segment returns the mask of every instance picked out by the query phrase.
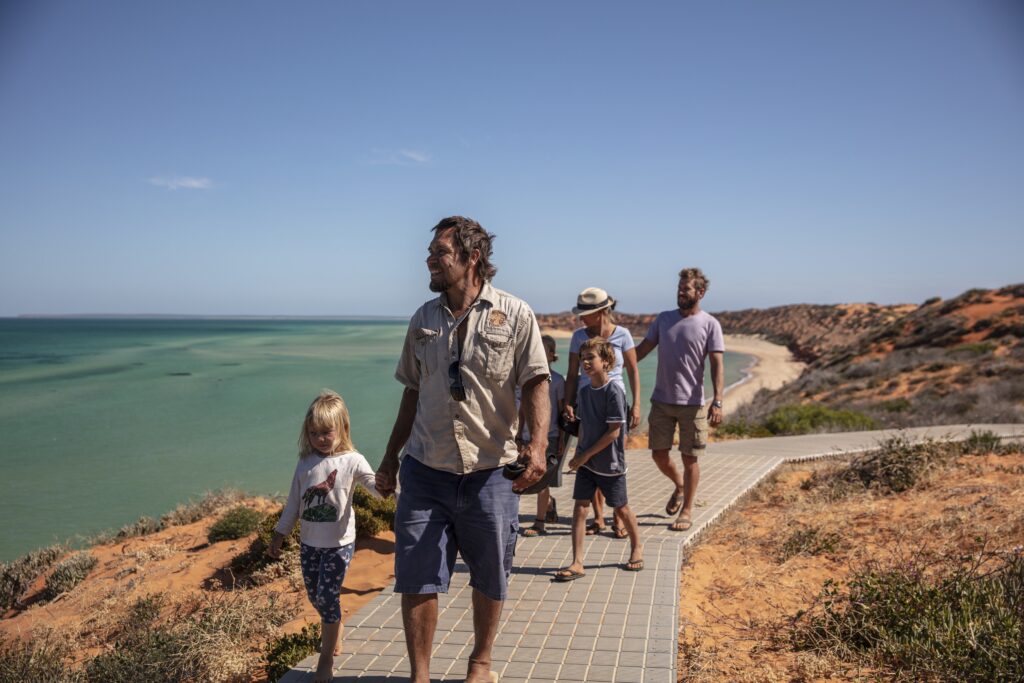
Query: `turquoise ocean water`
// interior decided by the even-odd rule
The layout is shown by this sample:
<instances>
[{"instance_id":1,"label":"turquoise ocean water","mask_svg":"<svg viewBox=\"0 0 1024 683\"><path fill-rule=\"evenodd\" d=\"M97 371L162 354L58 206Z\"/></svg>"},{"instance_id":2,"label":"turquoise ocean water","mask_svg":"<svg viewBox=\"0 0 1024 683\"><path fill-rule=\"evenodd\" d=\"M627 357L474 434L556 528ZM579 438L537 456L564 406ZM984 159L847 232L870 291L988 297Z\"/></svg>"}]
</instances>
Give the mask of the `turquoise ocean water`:
<instances>
[{"instance_id":1,"label":"turquoise ocean water","mask_svg":"<svg viewBox=\"0 0 1024 683\"><path fill-rule=\"evenodd\" d=\"M0 541L0 561L7 561L33 548L129 523L142 515L156 516L209 490L228 486L258 493L284 493L289 485L302 416L311 399L324 387L338 390L350 406L355 444L376 466L388 438L402 390L392 376L405 332L405 321L316 320L0 319L0 515L5 522ZM739 380L750 357L726 354L726 384ZM654 357L640 364L645 418L655 367ZM560 339L556 370L565 373L568 339Z\"/></svg>"}]
</instances>

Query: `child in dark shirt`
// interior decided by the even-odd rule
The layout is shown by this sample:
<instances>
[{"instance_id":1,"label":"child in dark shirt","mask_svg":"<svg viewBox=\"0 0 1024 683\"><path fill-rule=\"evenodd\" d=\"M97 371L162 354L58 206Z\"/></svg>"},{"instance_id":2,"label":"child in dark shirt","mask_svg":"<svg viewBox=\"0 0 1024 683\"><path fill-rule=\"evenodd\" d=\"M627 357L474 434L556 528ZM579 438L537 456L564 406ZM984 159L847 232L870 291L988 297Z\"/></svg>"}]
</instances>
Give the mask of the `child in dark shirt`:
<instances>
[{"instance_id":1,"label":"child in dark shirt","mask_svg":"<svg viewBox=\"0 0 1024 683\"><path fill-rule=\"evenodd\" d=\"M627 419L625 394L621 386L609 380L607 372L615 362L614 350L608 342L600 338L586 340L580 350L581 367L591 380L590 386L582 388L577 399L577 413L581 420L581 431L576 453L569 463L569 469L576 472L573 496L575 501L572 526L573 558L572 564L555 572L555 581L572 581L585 575L583 564L583 540L590 501L596 490L601 490L609 505L621 513L631 544L630 559L622 568L629 571L643 570L643 549L636 517L628 505L624 451L625 424Z\"/></svg>"}]
</instances>

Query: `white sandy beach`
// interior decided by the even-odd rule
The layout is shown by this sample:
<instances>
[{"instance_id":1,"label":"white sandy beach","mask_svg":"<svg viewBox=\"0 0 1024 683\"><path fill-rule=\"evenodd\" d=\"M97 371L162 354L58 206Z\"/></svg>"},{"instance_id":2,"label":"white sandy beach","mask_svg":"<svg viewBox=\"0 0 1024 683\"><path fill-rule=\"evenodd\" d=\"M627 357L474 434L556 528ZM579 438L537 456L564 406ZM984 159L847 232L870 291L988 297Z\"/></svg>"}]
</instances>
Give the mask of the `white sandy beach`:
<instances>
[{"instance_id":1,"label":"white sandy beach","mask_svg":"<svg viewBox=\"0 0 1024 683\"><path fill-rule=\"evenodd\" d=\"M727 415L743 404L751 400L761 388L776 389L797 378L806 365L795 360L789 350L784 346L769 342L757 335L726 334L725 345L728 351L752 356L756 359L753 364L744 370L745 375L744 379L727 387L724 410ZM557 339L566 339L572 336L572 332L563 330L543 330L543 334L548 334Z\"/></svg>"},{"instance_id":2,"label":"white sandy beach","mask_svg":"<svg viewBox=\"0 0 1024 683\"><path fill-rule=\"evenodd\" d=\"M803 371L805 364L795 360L788 348L766 341L759 336L745 335L725 335L725 346L728 351L752 356L756 359L753 365L745 370L746 378L727 388L724 404L724 411L727 415L741 405L751 400L761 388L776 389L797 378Z\"/></svg>"}]
</instances>

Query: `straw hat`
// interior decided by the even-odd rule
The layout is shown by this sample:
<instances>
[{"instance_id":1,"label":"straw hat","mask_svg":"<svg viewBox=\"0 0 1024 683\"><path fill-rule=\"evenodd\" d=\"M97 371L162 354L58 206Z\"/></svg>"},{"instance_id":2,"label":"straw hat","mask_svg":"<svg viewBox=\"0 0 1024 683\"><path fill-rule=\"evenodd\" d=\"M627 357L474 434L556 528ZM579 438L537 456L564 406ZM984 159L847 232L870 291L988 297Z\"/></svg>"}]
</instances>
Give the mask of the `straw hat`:
<instances>
[{"instance_id":1,"label":"straw hat","mask_svg":"<svg viewBox=\"0 0 1024 683\"><path fill-rule=\"evenodd\" d=\"M577 304L571 311L578 316L585 315L615 306L615 301L605 290L594 287L582 290L577 298Z\"/></svg>"}]
</instances>

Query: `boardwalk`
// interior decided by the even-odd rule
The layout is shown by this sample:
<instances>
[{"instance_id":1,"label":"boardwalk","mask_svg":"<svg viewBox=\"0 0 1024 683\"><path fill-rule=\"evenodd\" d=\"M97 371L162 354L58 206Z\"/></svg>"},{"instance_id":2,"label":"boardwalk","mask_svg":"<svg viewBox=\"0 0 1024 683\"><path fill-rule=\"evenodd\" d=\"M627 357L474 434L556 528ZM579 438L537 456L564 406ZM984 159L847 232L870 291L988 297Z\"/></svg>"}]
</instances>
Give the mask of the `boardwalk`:
<instances>
[{"instance_id":1,"label":"boardwalk","mask_svg":"<svg viewBox=\"0 0 1024 683\"><path fill-rule=\"evenodd\" d=\"M602 536L586 538L586 577L566 584L551 582L550 572L571 562L568 516L571 506L572 476L566 476L566 485L554 492L560 506L561 524L549 526L548 536L519 539L514 572L494 653L493 668L505 683L564 681L601 681L655 683L675 682L681 551L748 490L783 462L871 450L881 440L897 432L877 431L747 440L712 444L702 462L702 476L692 528L686 532L670 532L663 508L672 487L655 468L647 451L628 451L630 503L638 517L645 544L645 570L635 574L618 568L629 556L629 541ZM336 658L337 682L395 682L408 680L408 668L398 595L386 590L348 621L344 639L345 654ZM440 615L432 663L434 681L462 681L472 641L470 593L464 566L460 563L449 594L439 596ZM955 426L904 430L909 439L961 439L974 429L992 431L1005 437L1024 438L1024 425ZM289 683L313 680L314 654L281 680ZM535 499L524 498L521 521L529 524Z\"/></svg>"}]
</instances>

